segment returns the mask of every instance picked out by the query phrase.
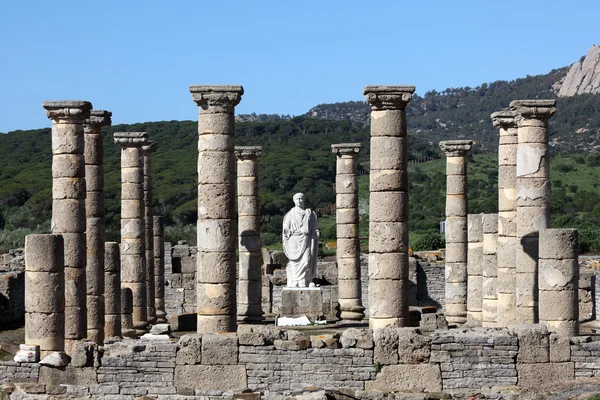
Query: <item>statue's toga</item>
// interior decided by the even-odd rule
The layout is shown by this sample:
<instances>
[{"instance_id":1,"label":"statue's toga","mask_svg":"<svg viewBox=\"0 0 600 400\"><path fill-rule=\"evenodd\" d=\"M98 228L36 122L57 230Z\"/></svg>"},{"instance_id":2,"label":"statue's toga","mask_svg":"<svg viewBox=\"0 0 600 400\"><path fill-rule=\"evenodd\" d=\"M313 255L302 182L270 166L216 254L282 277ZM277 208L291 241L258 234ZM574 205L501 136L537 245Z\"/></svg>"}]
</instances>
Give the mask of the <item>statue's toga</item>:
<instances>
[{"instance_id":1,"label":"statue's toga","mask_svg":"<svg viewBox=\"0 0 600 400\"><path fill-rule=\"evenodd\" d=\"M295 206L284 216L282 237L284 251L289 260L286 268L287 274L287 287L299 287L314 286L313 281L316 275L316 270L318 250L319 233L317 227L317 218L315 213L310 209L305 208L304 197L303 193L298 193L293 196Z\"/></svg>"}]
</instances>

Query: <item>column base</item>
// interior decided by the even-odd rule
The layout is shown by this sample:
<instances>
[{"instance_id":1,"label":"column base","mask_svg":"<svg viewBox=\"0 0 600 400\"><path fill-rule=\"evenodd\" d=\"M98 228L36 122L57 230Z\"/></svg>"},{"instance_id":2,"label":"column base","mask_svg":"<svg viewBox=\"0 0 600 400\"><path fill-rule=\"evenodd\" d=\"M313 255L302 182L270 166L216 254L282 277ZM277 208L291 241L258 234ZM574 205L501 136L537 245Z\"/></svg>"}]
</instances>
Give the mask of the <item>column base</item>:
<instances>
[{"instance_id":1,"label":"column base","mask_svg":"<svg viewBox=\"0 0 600 400\"><path fill-rule=\"evenodd\" d=\"M468 311L467 314L467 320L465 324L465 326L470 327L478 327L482 326L482 312L480 311Z\"/></svg>"},{"instance_id":2,"label":"column base","mask_svg":"<svg viewBox=\"0 0 600 400\"><path fill-rule=\"evenodd\" d=\"M159 310L157 310L156 318L157 322L158 323L167 323L168 321L166 312Z\"/></svg>"},{"instance_id":3,"label":"column base","mask_svg":"<svg viewBox=\"0 0 600 400\"><path fill-rule=\"evenodd\" d=\"M102 329L88 329L87 332L87 338L91 341L99 345L103 345L104 341L104 330Z\"/></svg>"},{"instance_id":4,"label":"column base","mask_svg":"<svg viewBox=\"0 0 600 400\"><path fill-rule=\"evenodd\" d=\"M385 318L372 318L372 316L369 320L369 327L372 329L376 329L388 327L409 327L409 317Z\"/></svg>"},{"instance_id":5,"label":"column base","mask_svg":"<svg viewBox=\"0 0 600 400\"><path fill-rule=\"evenodd\" d=\"M339 299L340 315L341 320L363 320L365 316L364 311L365 309L362 305L360 299Z\"/></svg>"},{"instance_id":6,"label":"column base","mask_svg":"<svg viewBox=\"0 0 600 400\"><path fill-rule=\"evenodd\" d=\"M203 315L197 314L197 333L208 333L231 332L237 332L237 323L235 315Z\"/></svg>"}]
</instances>

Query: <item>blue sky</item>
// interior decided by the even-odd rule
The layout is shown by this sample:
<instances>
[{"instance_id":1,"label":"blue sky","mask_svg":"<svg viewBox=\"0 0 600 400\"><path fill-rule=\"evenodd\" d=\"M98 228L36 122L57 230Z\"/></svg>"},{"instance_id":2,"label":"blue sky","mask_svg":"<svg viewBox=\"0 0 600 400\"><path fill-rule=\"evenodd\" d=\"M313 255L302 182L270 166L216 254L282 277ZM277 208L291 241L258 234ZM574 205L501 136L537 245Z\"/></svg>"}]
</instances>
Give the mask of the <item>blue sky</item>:
<instances>
[{"instance_id":1,"label":"blue sky","mask_svg":"<svg viewBox=\"0 0 600 400\"><path fill-rule=\"evenodd\" d=\"M43 100L78 99L91 101L95 108L113 111L113 123L197 119L197 109L187 89L192 84L242 84L246 92L236 113L270 113L300 115L318 104L363 99L362 88L368 84L414 84L421 95L428 90L477 85L501 79L506 80L543 73L578 61L591 45L600 43L597 20L600 13L600 0L567 1L537 0L418 1L384 0L373 2L348 0L244 1L205 0L155 1L27 1L5 0L0 5L0 132L50 126L41 106Z\"/></svg>"}]
</instances>

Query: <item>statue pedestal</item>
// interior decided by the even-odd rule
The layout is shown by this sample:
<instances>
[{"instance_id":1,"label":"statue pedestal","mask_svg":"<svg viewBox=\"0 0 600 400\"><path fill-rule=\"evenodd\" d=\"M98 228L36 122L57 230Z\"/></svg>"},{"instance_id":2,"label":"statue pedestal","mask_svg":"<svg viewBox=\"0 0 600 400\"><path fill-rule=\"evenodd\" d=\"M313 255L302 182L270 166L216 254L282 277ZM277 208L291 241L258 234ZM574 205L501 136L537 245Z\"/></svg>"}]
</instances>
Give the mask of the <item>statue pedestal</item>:
<instances>
[{"instance_id":1,"label":"statue pedestal","mask_svg":"<svg viewBox=\"0 0 600 400\"><path fill-rule=\"evenodd\" d=\"M325 316L323 310L323 294L320 287L315 287L311 288L307 287L303 288L294 288L286 287L282 289L281 300L280 315L286 317L296 317L307 316L312 321L320 320Z\"/></svg>"}]
</instances>

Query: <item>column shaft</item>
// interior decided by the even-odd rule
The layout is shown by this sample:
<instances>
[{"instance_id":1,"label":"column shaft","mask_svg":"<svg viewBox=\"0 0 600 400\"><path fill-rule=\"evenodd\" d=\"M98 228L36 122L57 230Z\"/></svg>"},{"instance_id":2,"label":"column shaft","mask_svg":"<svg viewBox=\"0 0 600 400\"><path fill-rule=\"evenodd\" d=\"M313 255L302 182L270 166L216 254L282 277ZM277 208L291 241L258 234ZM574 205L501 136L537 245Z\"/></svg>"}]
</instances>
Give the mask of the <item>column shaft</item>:
<instances>
[{"instance_id":1,"label":"column shaft","mask_svg":"<svg viewBox=\"0 0 600 400\"><path fill-rule=\"evenodd\" d=\"M482 293L483 287L483 214L468 214L468 225L467 230L468 244L467 267L467 324L470 326L482 326L483 295Z\"/></svg>"},{"instance_id":2,"label":"column shaft","mask_svg":"<svg viewBox=\"0 0 600 400\"><path fill-rule=\"evenodd\" d=\"M86 211L87 225L86 230L87 264L86 269L87 299L87 337L98 344L104 344L105 309L104 280L105 276L104 265L105 238L104 205L104 162L103 139L101 130L102 126L110 126L112 113L102 110L92 110L84 130L84 147L86 194Z\"/></svg>"},{"instance_id":3,"label":"column shaft","mask_svg":"<svg viewBox=\"0 0 600 400\"><path fill-rule=\"evenodd\" d=\"M516 216L517 234L516 267L516 318L518 323L538 323L538 259L539 231L550 227L550 176L547 126L548 120L555 112L556 100L517 100L510 103L511 109L517 118L518 132L516 184L517 210Z\"/></svg>"},{"instance_id":4,"label":"column shaft","mask_svg":"<svg viewBox=\"0 0 600 400\"><path fill-rule=\"evenodd\" d=\"M262 147L235 147L235 154L237 158L237 189L239 254L238 281L237 316L238 321L259 321L263 319L263 314L261 301L262 295L262 287L261 271L262 263L260 233L260 222L259 191L257 167L257 159L262 151Z\"/></svg>"},{"instance_id":5,"label":"column shaft","mask_svg":"<svg viewBox=\"0 0 600 400\"><path fill-rule=\"evenodd\" d=\"M499 327L505 327L516 323L516 251L518 246L516 222L516 212L517 208L516 195L516 159L518 138L516 121L512 112L504 111L491 114L494 126L499 129L499 136L498 159L499 164L498 179L498 231L497 254L498 275L497 288L497 322Z\"/></svg>"},{"instance_id":6,"label":"column shaft","mask_svg":"<svg viewBox=\"0 0 600 400\"><path fill-rule=\"evenodd\" d=\"M236 299L235 210L235 173L234 136L235 132L234 109L241 99L244 89L240 86L218 86L190 86L192 97L199 107L198 136L198 210L197 240L198 244L197 263L197 328L200 333L237 331Z\"/></svg>"},{"instance_id":7,"label":"column shaft","mask_svg":"<svg viewBox=\"0 0 600 400\"><path fill-rule=\"evenodd\" d=\"M364 316L364 308L362 304L359 228L358 197L358 184L356 159L361 147L360 143L332 144L332 152L336 154L336 223L337 237L336 258L338 269L338 299L340 307L340 318L344 320L362 320Z\"/></svg>"},{"instance_id":8,"label":"column shaft","mask_svg":"<svg viewBox=\"0 0 600 400\"><path fill-rule=\"evenodd\" d=\"M148 143L146 133L141 132L114 133L114 142L122 147L121 156L121 181L122 185L121 198L121 287L130 289L132 297L132 314L133 326L139 333L143 333L148 324L147 304L147 289L145 239L145 215L143 183L144 179L143 169L144 153L142 147Z\"/></svg>"},{"instance_id":9,"label":"column shaft","mask_svg":"<svg viewBox=\"0 0 600 400\"><path fill-rule=\"evenodd\" d=\"M164 293L165 280L164 282L164 218L161 216L153 216L153 229L154 241L153 245L154 255L155 306L158 323L167 323L165 304Z\"/></svg>"},{"instance_id":10,"label":"column shaft","mask_svg":"<svg viewBox=\"0 0 600 400\"><path fill-rule=\"evenodd\" d=\"M84 124L90 115L91 103L84 101L48 101L43 104L48 117L52 120L52 147L53 153L52 168L53 186L52 191L53 203L51 229L53 234L62 234L64 242L65 308L65 351L70 354L72 345L87 336L86 285L86 231L84 140Z\"/></svg>"},{"instance_id":11,"label":"column shaft","mask_svg":"<svg viewBox=\"0 0 600 400\"><path fill-rule=\"evenodd\" d=\"M446 157L447 191L446 200L446 262L445 269L446 285L445 289L446 311L446 317L449 323L458 324L464 324L467 320L467 254L468 248L467 225L468 206L467 199L467 164L466 155L474 142L467 140L440 141L440 146Z\"/></svg>"},{"instance_id":12,"label":"column shaft","mask_svg":"<svg viewBox=\"0 0 600 400\"><path fill-rule=\"evenodd\" d=\"M105 273L104 285L105 309L105 317L104 334L105 338L117 339L122 337L121 312L121 276L120 253L119 244L115 242L105 242L105 255L104 259Z\"/></svg>"},{"instance_id":13,"label":"column shaft","mask_svg":"<svg viewBox=\"0 0 600 400\"><path fill-rule=\"evenodd\" d=\"M483 318L482 325L486 327L497 327L497 312L498 306L497 283L498 279L497 256L498 224L498 214L483 214L483 282L482 286L483 302Z\"/></svg>"},{"instance_id":14,"label":"column shaft","mask_svg":"<svg viewBox=\"0 0 600 400\"><path fill-rule=\"evenodd\" d=\"M572 337L579 335L579 269L577 249L578 245L578 231L574 229L547 229L539 231L539 322L546 325L549 331L558 333L562 336Z\"/></svg>"},{"instance_id":15,"label":"column shaft","mask_svg":"<svg viewBox=\"0 0 600 400\"><path fill-rule=\"evenodd\" d=\"M64 242L62 236L46 234L32 234L25 237L25 343L29 345L39 345L41 359L53 352L65 351L65 303Z\"/></svg>"},{"instance_id":16,"label":"column shaft","mask_svg":"<svg viewBox=\"0 0 600 400\"><path fill-rule=\"evenodd\" d=\"M410 101L415 90L414 86L366 86L363 91L371 108L370 177L369 269L369 287L370 327L374 329L389 326L408 326L408 272L409 268L408 253L408 228L407 224L408 202L407 159L407 132L405 107Z\"/></svg>"},{"instance_id":17,"label":"column shaft","mask_svg":"<svg viewBox=\"0 0 600 400\"><path fill-rule=\"evenodd\" d=\"M151 163L152 153L156 151L156 142L150 141L149 144L143 147L144 155L143 167L144 179L143 185L144 193L144 206L145 238L146 274L146 295L147 315L149 323L156 323L157 316L155 306L155 287L154 264L154 245L153 222L153 211L152 204L153 200L152 189L152 170Z\"/></svg>"}]
</instances>

